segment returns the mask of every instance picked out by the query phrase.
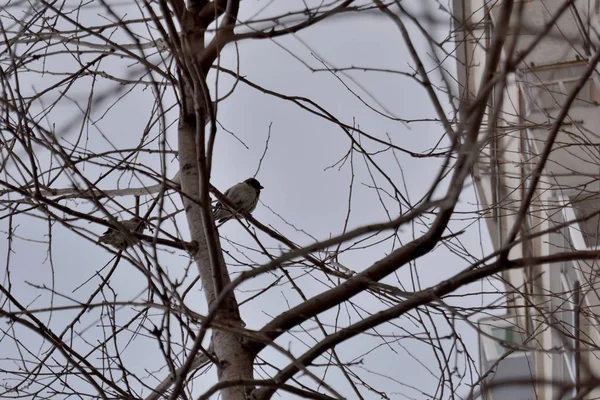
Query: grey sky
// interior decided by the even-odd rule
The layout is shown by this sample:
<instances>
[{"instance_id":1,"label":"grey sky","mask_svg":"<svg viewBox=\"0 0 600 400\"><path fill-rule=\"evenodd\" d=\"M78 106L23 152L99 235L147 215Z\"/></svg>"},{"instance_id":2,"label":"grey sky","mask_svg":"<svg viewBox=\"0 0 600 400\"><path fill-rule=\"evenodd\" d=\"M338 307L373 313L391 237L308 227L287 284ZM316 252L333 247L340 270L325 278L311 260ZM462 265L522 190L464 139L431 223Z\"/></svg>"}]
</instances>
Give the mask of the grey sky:
<instances>
[{"instance_id":1,"label":"grey sky","mask_svg":"<svg viewBox=\"0 0 600 400\"><path fill-rule=\"evenodd\" d=\"M351 174L349 161L340 169L331 167L349 150L349 140L340 128L300 109L294 104L265 95L239 82L234 94L219 104L218 121L237 138L219 128L212 170L212 183L222 191L255 173L271 125L270 144L257 177L265 188L253 216L300 244L312 243L311 237L296 230L303 230L319 240L341 232L348 207L348 190ZM381 15L341 17L309 29L298 36L308 47L291 36L275 41L245 41L239 44L240 75L271 90L312 99L347 124L354 123L369 134L396 144L419 153L434 146L444 132L436 122L403 123L385 118L364 106L331 72L311 72L283 48L315 68L323 68L318 55L336 67L361 66L395 69L410 72L412 63L395 25ZM33 309L74 303L33 285L45 286L83 302L94 290L112 257L106 250L58 225L53 225L51 254L46 243L48 231L46 222L19 215L8 269L3 270L3 285L10 284L22 303ZM433 395L438 380L427 371L440 372L430 346L414 339L405 339L385 345L380 337L363 335L338 348L345 362L361 357L367 381L397 398L425 399ZM94 101L92 114L98 123L85 125L79 145L93 152L111 149L106 139L119 148L135 148L150 116L154 99L151 89L138 86L109 108L117 97ZM354 71L349 73L395 116L408 119L436 118L424 89L402 75ZM429 188L439 166L440 159L417 159L397 152L402 171L398 167L391 151L374 155L400 188L406 184L413 203ZM469 264L443 247L385 281L412 290L412 277L416 271L422 288L438 283ZM349 228L388 219L361 156L354 156L354 181ZM248 328L258 329L277 314L302 301L287 283L241 307ZM130 328L140 332L120 353L127 367L143 375L164 365L155 338L146 337L150 322L140 329L137 323ZM147 285L144 276L123 260L109 282L117 301L133 300ZM74 102L84 107L93 81L89 77L71 90L51 114L56 126L74 121L81 122ZM347 267L359 272L393 250L391 239L366 250L348 251L338 260ZM74 341L84 354L104 333L97 327L98 311L86 313L76 326ZM475 256L490 248L485 225L474 224L459 239ZM313 343L309 335L320 336L309 323L310 331L284 336L277 343L299 355ZM380 327L377 333L401 336L409 332L423 334L423 328L406 317ZM183 277L188 261L181 253L175 255L162 251L159 259L172 278ZM303 269L289 268L308 297L323 291L332 285L305 275ZM229 222L219 232L233 242L257 248L253 240L237 222ZM104 189L142 186L140 181L114 173L99 185ZM241 301L275 280L272 275L264 275L246 284L238 296ZM49 343L41 344L38 335L16 327L19 340L42 355ZM40 91L62 77L29 75L23 86ZM474 358L477 353L475 331L459 321L456 326ZM100 67L117 75L127 76L129 60L105 60ZM70 322L75 311L54 312L49 325L58 333ZM111 81L97 81L94 92L121 96L125 89ZM197 285L188 298L188 307L205 314L204 298ZM383 307L373 296L362 294L353 300L372 313ZM79 65L64 54L45 61L70 72ZM230 45L219 60L225 68L236 70L236 49ZM461 198L460 211L473 210L476 200L470 184ZM358 320L364 312L348 309L338 315L341 326ZM242 2L243 17L250 15L268 2ZM482 305L482 296L449 300L453 305ZM0 340L0 352L18 357L13 340ZM432 320L440 330L439 337L449 333L448 323L437 316L424 324L431 327ZM343 81L370 105L381 111L371 98L347 79ZM159 158L154 154L140 156L140 163L158 169ZM92 181L105 171L87 163L84 173ZM100 7L81 17L88 22L102 23ZM82 221L74 224L100 235L106 228ZM221 74L219 94L227 93L234 80ZM351 392L342 379L334 379L335 388L353 399ZM118 323L123 324L135 313L128 308L117 312ZM84 200L67 203L83 213L92 210ZM380 193L392 216L400 212L385 193ZM80 128L61 133L64 141L75 142ZM450 26L446 23L429 32L444 39ZM451 225L456 232L471 223L473 215ZM287 361L269 349L270 362L286 366ZM171 178L177 170L176 163L172 156L166 157ZM249 250L246 254L258 265L267 259ZM176 146L176 124L169 127L167 138ZM411 227L404 227L399 236L405 242L412 237ZM493 290L487 282L471 286L477 292ZM184 239L189 235L182 215L177 218ZM322 320L332 324L337 310L324 313ZM273 2L273 13L288 6L287 1ZM368 150L375 152L385 148L365 140ZM242 257L239 248L222 243L236 257ZM417 43L422 56L429 51L421 37ZM0 253L7 260L7 241L0 241ZM172 87L164 99L165 107L173 104ZM7 370L18 366L5 359L0 367ZM131 196L118 199L128 207L134 206ZM434 10L436 19L448 21L447 14ZM8 219L3 218L0 227L6 238ZM66 177L51 186L69 187ZM422 2L404 2L411 9L416 10ZM198 382L212 382L213 371ZM135 5L128 10L129 19L137 14ZM46 104L56 98L57 92L47 95ZM158 126L153 126L149 136L158 135ZM170 112L168 122L173 122L177 115ZM453 61L448 59L445 68L453 68ZM265 243L278 247L274 241L265 238ZM123 32L114 37L129 40ZM155 375L166 377L166 368ZM376 182L387 188L379 176ZM396 382L376 374L391 376ZM417 225L416 233L426 229ZM275 213L294 226L284 223ZM35 154L42 160L47 154ZM382 235L368 242L382 240ZM40 317L48 322L49 314Z\"/></svg>"}]
</instances>

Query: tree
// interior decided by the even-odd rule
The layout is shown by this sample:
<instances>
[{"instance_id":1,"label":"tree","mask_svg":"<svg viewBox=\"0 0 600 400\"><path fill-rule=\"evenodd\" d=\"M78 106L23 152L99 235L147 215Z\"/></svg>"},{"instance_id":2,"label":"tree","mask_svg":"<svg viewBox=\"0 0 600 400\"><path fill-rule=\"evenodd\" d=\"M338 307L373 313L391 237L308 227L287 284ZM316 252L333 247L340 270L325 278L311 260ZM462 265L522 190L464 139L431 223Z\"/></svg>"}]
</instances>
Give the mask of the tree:
<instances>
[{"instance_id":1,"label":"tree","mask_svg":"<svg viewBox=\"0 0 600 400\"><path fill-rule=\"evenodd\" d=\"M235 0L160 0L121 2L6 2L0 15L2 33L2 220L6 237L6 266L1 289L2 340L3 397L181 398L266 399L279 395L314 399L392 397L399 392L416 397L443 398L471 395L487 372L478 370L473 324L509 295L493 278L497 273L556 260L595 259L597 251L561 251L551 256L507 256L525 237L516 229L499 250L491 250L481 226L490 209L476 205L470 177L488 143L481 138L482 127L505 117L489 114L489 100L504 88L511 68L502 71L501 50L508 45L502 33L494 34L476 98L465 104L456 81L455 48L465 38L449 33L453 19L447 5L376 0L370 3L350 0L245 3ZM211 212L214 199L226 202L223 189L254 175L266 186L258 211L217 226ZM122 251L97 242L106 227L127 236L133 245ZM150 229L129 230L118 222L140 216ZM517 209L521 219L533 211L531 197ZM508 15L513 1L504 1ZM114 256L103 266L107 251Z\"/></svg>"}]
</instances>

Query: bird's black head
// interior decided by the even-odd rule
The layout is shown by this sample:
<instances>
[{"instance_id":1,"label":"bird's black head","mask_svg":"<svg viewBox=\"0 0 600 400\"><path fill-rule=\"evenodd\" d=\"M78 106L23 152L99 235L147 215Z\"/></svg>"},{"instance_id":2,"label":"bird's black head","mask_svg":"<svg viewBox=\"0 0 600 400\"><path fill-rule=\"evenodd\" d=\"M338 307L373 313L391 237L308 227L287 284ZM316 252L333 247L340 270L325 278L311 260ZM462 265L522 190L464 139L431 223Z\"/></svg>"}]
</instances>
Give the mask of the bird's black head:
<instances>
[{"instance_id":1,"label":"bird's black head","mask_svg":"<svg viewBox=\"0 0 600 400\"><path fill-rule=\"evenodd\" d=\"M245 183L252 187L258 191L259 191L264 188L263 187L259 182L259 181L254 178L249 178L245 180Z\"/></svg>"}]
</instances>

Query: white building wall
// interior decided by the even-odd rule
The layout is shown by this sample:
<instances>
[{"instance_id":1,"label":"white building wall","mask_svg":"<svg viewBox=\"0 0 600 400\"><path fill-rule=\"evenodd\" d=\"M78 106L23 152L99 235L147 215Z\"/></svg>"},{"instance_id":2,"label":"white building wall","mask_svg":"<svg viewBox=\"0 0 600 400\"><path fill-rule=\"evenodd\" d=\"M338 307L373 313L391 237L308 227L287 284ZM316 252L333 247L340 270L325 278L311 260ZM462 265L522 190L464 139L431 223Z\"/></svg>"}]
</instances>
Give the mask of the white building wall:
<instances>
[{"instance_id":1,"label":"white building wall","mask_svg":"<svg viewBox=\"0 0 600 400\"><path fill-rule=\"evenodd\" d=\"M481 160L474 172L474 176L482 209L488 210L488 227L495 247L500 248L502 241L515 222L514 214L522 202L523 168L534 168L536 159L524 164L530 157L524 153L523 139L529 140L532 150L540 153L561 106L584 69L593 49L588 40L600 44L593 32L582 34L577 17L588 27L595 21L600 21L597 15L598 0L576 0L578 14L566 11L544 38L538 41L530 55L525 58L507 84L503 103L499 106L503 114L497 127L487 127L487 116L482 125L482 137L497 138L497 142L487 141L481 151ZM575 185L584 185L587 191L600 193L600 152L589 151L596 144L600 150L600 96L600 74L587 83L572 108L552 152L534 200L538 211L529 221L530 232L553 229L552 215L558 211L548 209L558 188L571 188ZM546 380L562 380L566 372L564 355L552 350L564 344L564 338L556 330L549 327L547 318L554 310L556 299L552 291L561 290L560 266L556 263L503 273L507 291L515 289L528 295L517 297L514 305L518 311L531 304L529 315L521 311L517 315L517 323L537 333L535 346L542 351L534 353L537 377ZM492 30L488 20L497 21L500 1L464 0L462 4L468 25L472 28L465 46L466 62L466 78L463 83L470 99L476 98L485 65L486 54ZM541 29L564 4L564 0L530 0L515 3L515 9L523 7L523 18L510 19L513 26L521 26L518 36L510 35L508 42L516 40L516 53L529 48L537 39ZM548 234L532 241L527 249L535 256L549 255L558 248ZM598 265L579 263L582 283L592 288L599 287ZM599 321L594 317L582 318L582 334L594 343L600 344ZM583 361L596 374L600 374L600 353L586 349ZM600 298L594 289L587 292L585 304L593 315L600 315ZM556 391L551 385L540 385L536 391L537 399L555 399ZM511 259L524 256L524 246L515 246L510 254ZM584 398L600 397L600 390L595 390ZM525 130L524 123L531 125L538 124L538 128ZM545 311L548 315L541 315L535 309ZM533 285L528 278L537 277ZM495 161L499 170L494 173Z\"/></svg>"}]
</instances>

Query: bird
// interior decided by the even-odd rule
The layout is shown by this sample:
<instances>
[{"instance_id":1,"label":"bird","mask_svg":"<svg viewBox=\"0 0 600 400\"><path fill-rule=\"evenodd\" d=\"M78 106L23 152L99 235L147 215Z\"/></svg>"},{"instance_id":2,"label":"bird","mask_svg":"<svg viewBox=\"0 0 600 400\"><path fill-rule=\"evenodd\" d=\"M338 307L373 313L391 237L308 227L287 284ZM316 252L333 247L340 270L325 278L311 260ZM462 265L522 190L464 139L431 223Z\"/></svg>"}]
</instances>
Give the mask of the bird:
<instances>
[{"instance_id":1,"label":"bird","mask_svg":"<svg viewBox=\"0 0 600 400\"><path fill-rule=\"evenodd\" d=\"M238 183L225 191L224 195L234 207L232 211L228 205L217 202L213 212L214 219L222 224L234 217L235 214L248 215L256 208L260 194L260 192L263 187L256 178L248 178L245 181Z\"/></svg>"},{"instance_id":2,"label":"bird","mask_svg":"<svg viewBox=\"0 0 600 400\"><path fill-rule=\"evenodd\" d=\"M136 217L123 221L118 221L114 228L110 226L98 240L98 242L107 244L119 250L123 250L138 243L140 239L131 233L132 232L143 233L146 228L147 223L137 216ZM125 231L129 231L129 233L123 232Z\"/></svg>"}]
</instances>

